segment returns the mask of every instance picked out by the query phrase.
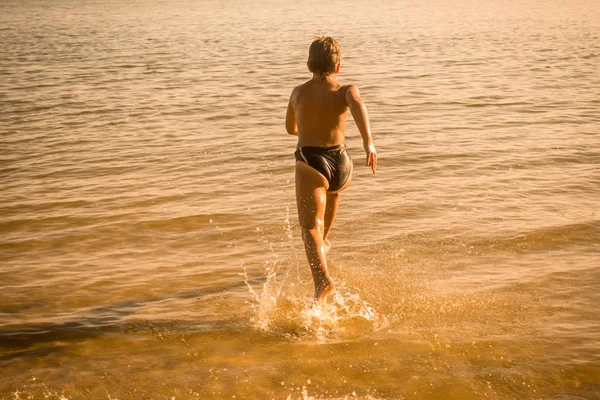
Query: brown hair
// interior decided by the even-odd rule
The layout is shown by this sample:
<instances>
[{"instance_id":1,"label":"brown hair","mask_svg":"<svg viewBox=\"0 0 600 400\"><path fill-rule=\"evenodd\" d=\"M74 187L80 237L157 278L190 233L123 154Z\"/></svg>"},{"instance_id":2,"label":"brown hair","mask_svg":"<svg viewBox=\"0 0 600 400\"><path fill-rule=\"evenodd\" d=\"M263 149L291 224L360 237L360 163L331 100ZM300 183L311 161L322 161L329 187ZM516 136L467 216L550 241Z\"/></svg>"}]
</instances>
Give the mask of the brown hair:
<instances>
[{"instance_id":1,"label":"brown hair","mask_svg":"<svg viewBox=\"0 0 600 400\"><path fill-rule=\"evenodd\" d=\"M321 36L316 38L312 43L309 50L308 65L309 70L314 73L319 73L325 75L329 75L335 72L335 70L340 61L341 56L341 52L339 44L336 40L330 37Z\"/></svg>"}]
</instances>

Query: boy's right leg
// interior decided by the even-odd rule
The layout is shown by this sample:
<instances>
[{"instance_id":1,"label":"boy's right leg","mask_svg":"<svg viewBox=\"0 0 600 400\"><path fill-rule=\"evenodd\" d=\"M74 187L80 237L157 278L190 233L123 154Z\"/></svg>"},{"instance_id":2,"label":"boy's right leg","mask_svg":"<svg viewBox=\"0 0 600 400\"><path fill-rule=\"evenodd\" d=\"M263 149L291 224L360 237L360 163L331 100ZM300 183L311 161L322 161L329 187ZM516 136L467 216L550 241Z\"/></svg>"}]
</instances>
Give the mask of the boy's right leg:
<instances>
[{"instance_id":1,"label":"boy's right leg","mask_svg":"<svg viewBox=\"0 0 600 400\"><path fill-rule=\"evenodd\" d=\"M327 296L335 287L333 281L329 276L326 263L324 242L323 240L327 182L323 176L311 167L302 162L296 162L296 197L298 209L298 214L307 256L313 277L315 289L315 299L320 302L324 301Z\"/></svg>"}]
</instances>

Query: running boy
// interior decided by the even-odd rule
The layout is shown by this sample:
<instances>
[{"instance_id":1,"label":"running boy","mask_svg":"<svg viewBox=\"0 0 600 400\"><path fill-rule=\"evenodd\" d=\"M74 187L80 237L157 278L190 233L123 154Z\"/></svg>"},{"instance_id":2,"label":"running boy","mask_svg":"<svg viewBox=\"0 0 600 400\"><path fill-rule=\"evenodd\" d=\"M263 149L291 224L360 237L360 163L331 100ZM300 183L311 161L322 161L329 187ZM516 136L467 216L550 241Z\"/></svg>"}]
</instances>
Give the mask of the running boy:
<instances>
[{"instance_id":1,"label":"running boy","mask_svg":"<svg viewBox=\"0 0 600 400\"><path fill-rule=\"evenodd\" d=\"M326 256L330 246L328 236L337 213L340 191L344 190L350 183L353 165L345 147L345 126L348 108L352 114L363 139L363 146L366 153L366 163L375 174L377 163L377 155L373 142L366 108L360 97L358 88L353 85L343 85L335 80L339 72L341 55L339 43L330 37L319 37L310 46L307 67L313 75L311 79L293 89L290 97L286 118L286 129L289 134L298 136L297 149L295 153L296 165L295 179L298 214L306 253L313 277L315 289L314 297L317 302L323 303L336 286L327 271Z\"/></svg>"}]
</instances>

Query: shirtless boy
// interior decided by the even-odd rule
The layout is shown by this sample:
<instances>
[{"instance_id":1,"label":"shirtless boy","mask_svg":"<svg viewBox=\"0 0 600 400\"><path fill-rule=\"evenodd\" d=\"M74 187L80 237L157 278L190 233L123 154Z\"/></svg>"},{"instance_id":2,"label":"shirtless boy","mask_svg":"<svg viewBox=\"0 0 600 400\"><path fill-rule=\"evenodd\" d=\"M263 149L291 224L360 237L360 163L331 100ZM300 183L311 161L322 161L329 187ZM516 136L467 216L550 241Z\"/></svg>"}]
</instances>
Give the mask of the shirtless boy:
<instances>
[{"instance_id":1,"label":"shirtless boy","mask_svg":"<svg viewBox=\"0 0 600 400\"><path fill-rule=\"evenodd\" d=\"M345 127L348 110L351 112L363 139L363 146L366 153L366 164L375 174L377 163L377 155L373 142L366 108L360 97L358 88L353 85L344 85L335 80L340 68L340 48L337 41L329 37L319 37L310 46L307 67L313 75L312 79L294 88L290 97L286 118L286 129L289 134L298 136L297 149L295 153L296 165L295 179L298 214L306 253L313 277L315 289L314 297L317 302L324 303L327 296L335 289L335 284L329 275L326 262L326 255L330 246L328 236L337 213L340 193L350 184L353 165L345 147Z\"/></svg>"}]
</instances>

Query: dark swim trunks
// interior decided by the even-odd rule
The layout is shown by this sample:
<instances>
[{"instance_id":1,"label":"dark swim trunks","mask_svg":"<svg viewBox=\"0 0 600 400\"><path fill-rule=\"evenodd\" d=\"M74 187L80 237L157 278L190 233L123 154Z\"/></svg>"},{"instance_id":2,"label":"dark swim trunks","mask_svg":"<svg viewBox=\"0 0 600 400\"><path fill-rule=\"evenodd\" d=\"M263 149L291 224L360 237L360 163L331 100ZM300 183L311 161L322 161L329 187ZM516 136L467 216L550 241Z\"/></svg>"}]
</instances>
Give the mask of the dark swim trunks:
<instances>
[{"instance_id":1,"label":"dark swim trunks","mask_svg":"<svg viewBox=\"0 0 600 400\"><path fill-rule=\"evenodd\" d=\"M295 155L295 160L303 162L315 169L325 177L329 184L328 192L338 192L348 181L352 173L353 165L350 157L347 152L345 144L327 147L319 147L305 146L296 150Z\"/></svg>"}]
</instances>

